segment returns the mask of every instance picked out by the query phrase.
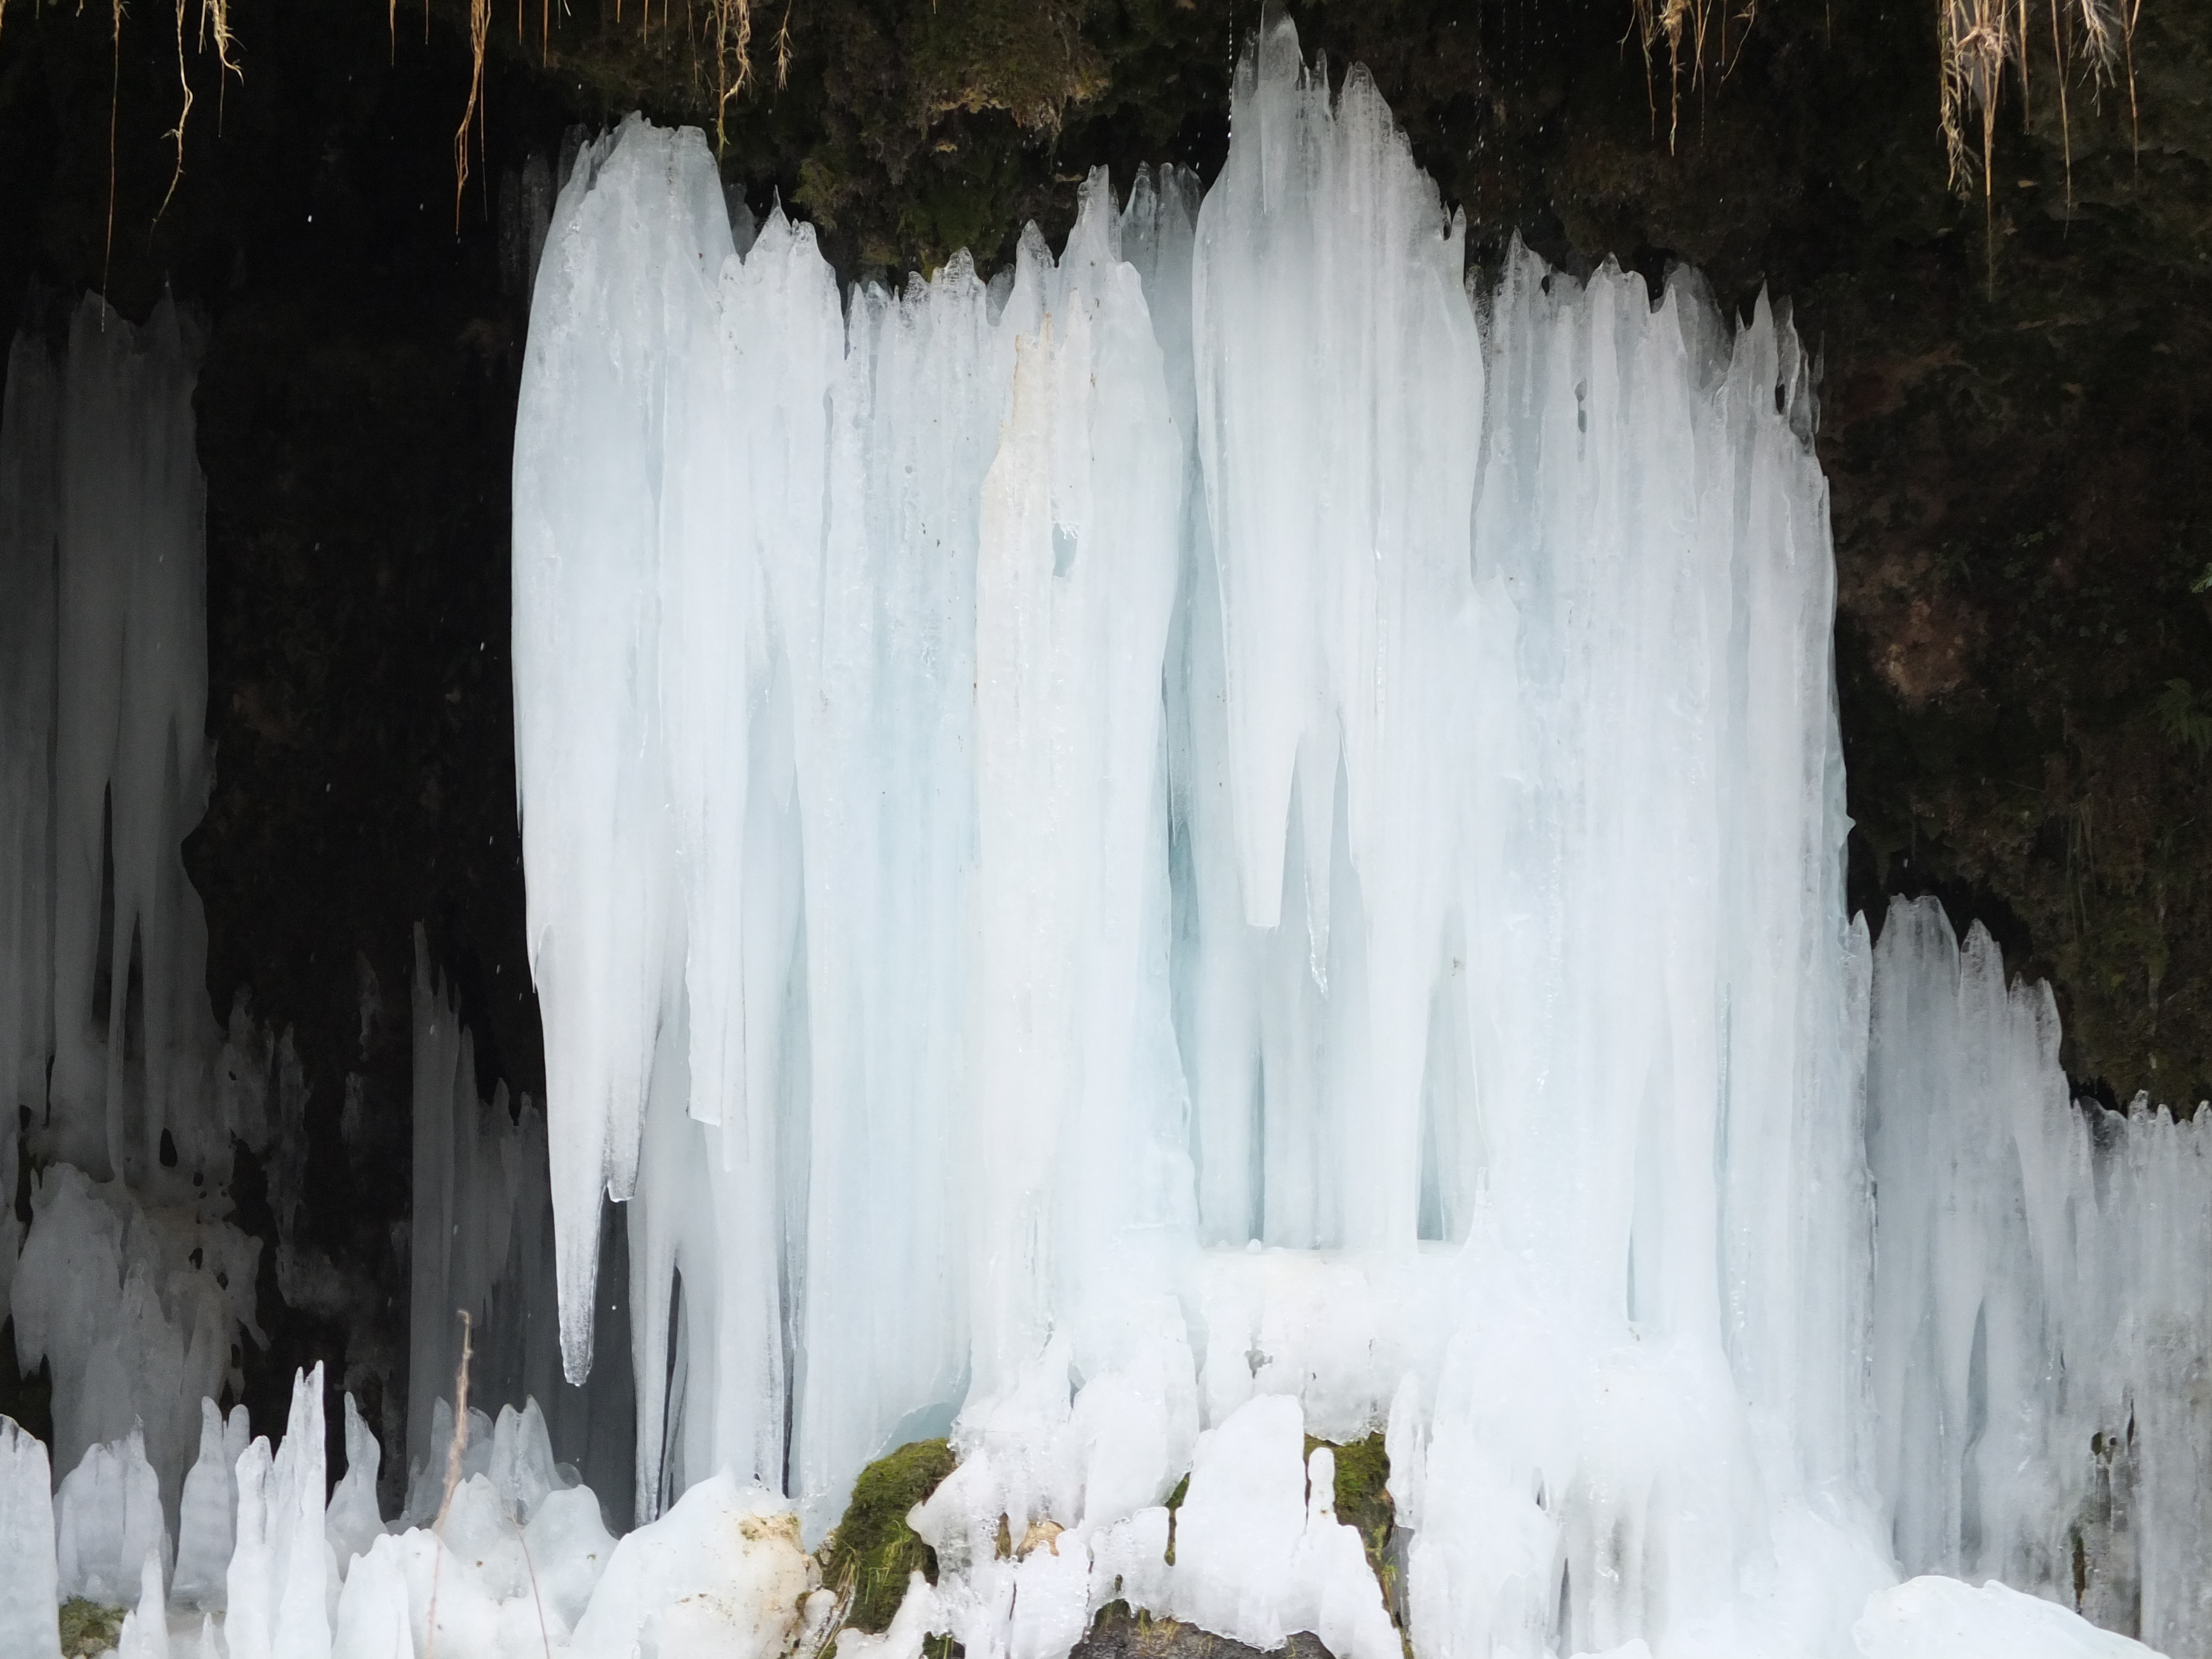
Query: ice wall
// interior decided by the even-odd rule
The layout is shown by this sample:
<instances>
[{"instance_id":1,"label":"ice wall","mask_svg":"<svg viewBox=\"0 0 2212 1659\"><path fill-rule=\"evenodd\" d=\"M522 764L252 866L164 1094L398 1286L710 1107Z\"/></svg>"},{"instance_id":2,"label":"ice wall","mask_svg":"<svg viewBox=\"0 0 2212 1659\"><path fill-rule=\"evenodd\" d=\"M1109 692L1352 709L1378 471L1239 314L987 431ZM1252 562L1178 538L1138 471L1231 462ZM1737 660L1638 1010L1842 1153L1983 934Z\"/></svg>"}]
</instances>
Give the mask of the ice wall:
<instances>
[{"instance_id":1,"label":"ice wall","mask_svg":"<svg viewBox=\"0 0 2212 1659\"><path fill-rule=\"evenodd\" d=\"M1893 1547L1905 1569L2003 1581L2072 1606L2176 1656L2212 1654L2212 1421L2198 1381L2211 1348L2212 1126L2202 1110L2183 1121L2141 1097L2124 1114L2072 1099L2058 1060L2059 1022L2047 987L2007 981L2000 951L1978 924L1961 945L1936 901L1893 902L1875 954L1868 1102L1874 1175L1880 1189L1875 1346L1882 1489L1893 1505Z\"/></svg>"},{"instance_id":2,"label":"ice wall","mask_svg":"<svg viewBox=\"0 0 2212 1659\"><path fill-rule=\"evenodd\" d=\"M988 286L963 257L896 294L864 287L844 310L809 230L775 214L740 252L702 143L634 121L581 154L555 210L533 301L514 470L518 741L532 957L549 1029L549 1124L568 1364L586 1364L601 1194L627 1200L641 1516L720 1468L786 1489L817 1537L868 1457L951 1424L962 1466L919 1518L948 1573L921 1612L976 1654L1060 1652L1103 1599L1214 1609L1243 1640L1319 1619L1311 1574L1226 1545L1216 1567L1144 1567L1178 1474L1212 1467L1223 1505L1320 1563L1338 1552L1338 1522L1308 1507L1297 1427L1340 1440L1389 1426L1415 1645L1435 1656L1609 1648L1639 1638L1831 1650L1889 1572L1877 1519L1865 1367L1869 1209L1859 1117L1868 952L1844 920L1826 489L1811 453L1813 380L1784 315L1728 322L1690 276L1659 297L1610 266L1580 285L1516 251L1494 293L1466 286L1462 238L1362 72L1333 94L1276 21L1237 69L1231 158L1205 201L1182 174L1143 175L1120 209L1094 177L1057 260L1033 233Z\"/></svg>"}]
</instances>

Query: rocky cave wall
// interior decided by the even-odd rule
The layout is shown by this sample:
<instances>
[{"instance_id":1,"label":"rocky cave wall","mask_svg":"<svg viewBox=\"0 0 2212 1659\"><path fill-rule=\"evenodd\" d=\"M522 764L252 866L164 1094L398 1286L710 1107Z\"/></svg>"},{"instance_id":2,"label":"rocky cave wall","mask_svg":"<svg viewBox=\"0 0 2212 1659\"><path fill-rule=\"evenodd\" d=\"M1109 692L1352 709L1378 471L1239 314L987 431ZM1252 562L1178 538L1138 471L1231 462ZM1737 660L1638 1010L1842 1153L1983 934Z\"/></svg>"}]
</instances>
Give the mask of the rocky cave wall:
<instances>
[{"instance_id":1,"label":"rocky cave wall","mask_svg":"<svg viewBox=\"0 0 2212 1659\"><path fill-rule=\"evenodd\" d=\"M1365 63L1490 263L1516 233L1570 269L1614 254L1654 279L1687 259L1738 302L1771 284L1826 362L1820 448L1832 483L1840 590L1838 666L1850 776L1853 901L1930 890L2058 989L2070 1070L2084 1093L2192 1103L2212 1090L2212 12L2187 0L2144 0L2129 91L2070 84L2064 125L2051 72L2007 103L1988 199L1950 192L1939 132L1934 4L1768 0L1674 112L1665 62L1648 72L1624 0L1320 0L1291 9L1334 67ZM357 0L233 0L241 77L187 52L194 103L176 173L177 46L170 13L14 3L0 17L0 330L52 324L87 286L142 316L165 282L213 321L197 409L209 499L211 801L185 854L210 921L210 998L291 1030L307 1088L305 1203L279 1218L249 1158L234 1182L242 1225L289 1248L264 1253L265 1353L246 1356L256 1419L279 1415L292 1368L319 1358L370 1410L405 1385L409 930L422 919L476 1033L482 1089L542 1090L542 1049L524 952L507 663L507 466L526 314L501 228L501 179L629 107L712 125L714 100L696 11L593 0L491 15L481 137L457 208L453 149L470 83L466 9L450 0L392 11ZM815 222L842 272L890 277L968 246L994 264L1029 216L1061 234L1085 169L1170 157L1212 172L1224 149L1231 43L1258 18L1253 0L799 0L753 10L752 83L726 110L724 177L762 211L777 195ZM39 1378L17 1379L0 1358L0 1407L40 1426Z\"/></svg>"}]
</instances>

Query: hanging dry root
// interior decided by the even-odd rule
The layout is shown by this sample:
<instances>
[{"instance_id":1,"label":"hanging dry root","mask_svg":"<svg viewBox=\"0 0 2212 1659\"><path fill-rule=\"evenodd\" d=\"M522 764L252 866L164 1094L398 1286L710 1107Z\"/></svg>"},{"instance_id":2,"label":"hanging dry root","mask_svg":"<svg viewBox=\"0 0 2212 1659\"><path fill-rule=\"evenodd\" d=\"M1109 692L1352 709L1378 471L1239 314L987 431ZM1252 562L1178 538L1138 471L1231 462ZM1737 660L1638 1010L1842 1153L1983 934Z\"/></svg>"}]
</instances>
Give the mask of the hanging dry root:
<instances>
[{"instance_id":1,"label":"hanging dry root","mask_svg":"<svg viewBox=\"0 0 2212 1659\"><path fill-rule=\"evenodd\" d=\"M469 96L453 142L456 173L455 229L459 234L463 198L470 172L469 155L471 125L475 127L479 145L483 141L483 88L490 15L490 0L470 0L470 36L471 70Z\"/></svg>"},{"instance_id":2,"label":"hanging dry root","mask_svg":"<svg viewBox=\"0 0 2212 1659\"><path fill-rule=\"evenodd\" d=\"M1997 107L2008 69L2018 75L2025 113L2031 76L2031 13L2027 0L1938 0L1942 78L1941 122L1954 189L1970 194L1978 161L1985 201L1991 192ZM2135 99L2131 45L2141 0L2048 0L2049 44L2058 87L2069 204L2071 198L2069 82L2083 76L2096 88L2125 80L2133 115Z\"/></svg>"}]
</instances>

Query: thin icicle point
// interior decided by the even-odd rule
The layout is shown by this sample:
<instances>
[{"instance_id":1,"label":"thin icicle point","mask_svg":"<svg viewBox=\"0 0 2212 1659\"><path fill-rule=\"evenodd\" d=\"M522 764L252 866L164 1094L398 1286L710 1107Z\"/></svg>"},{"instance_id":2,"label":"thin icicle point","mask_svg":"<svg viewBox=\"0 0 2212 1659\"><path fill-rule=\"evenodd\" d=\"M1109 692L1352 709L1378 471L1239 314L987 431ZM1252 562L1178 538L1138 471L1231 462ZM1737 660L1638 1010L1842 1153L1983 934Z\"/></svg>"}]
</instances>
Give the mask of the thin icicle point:
<instances>
[{"instance_id":1,"label":"thin icicle point","mask_svg":"<svg viewBox=\"0 0 2212 1659\"><path fill-rule=\"evenodd\" d=\"M296 1373L283 1444L272 1456L267 1439L256 1437L237 1462L238 1533L227 1576L225 1636L231 1659L329 1659L332 1644L328 1604L331 1552L325 1530L323 1373L319 1363L310 1372Z\"/></svg>"}]
</instances>

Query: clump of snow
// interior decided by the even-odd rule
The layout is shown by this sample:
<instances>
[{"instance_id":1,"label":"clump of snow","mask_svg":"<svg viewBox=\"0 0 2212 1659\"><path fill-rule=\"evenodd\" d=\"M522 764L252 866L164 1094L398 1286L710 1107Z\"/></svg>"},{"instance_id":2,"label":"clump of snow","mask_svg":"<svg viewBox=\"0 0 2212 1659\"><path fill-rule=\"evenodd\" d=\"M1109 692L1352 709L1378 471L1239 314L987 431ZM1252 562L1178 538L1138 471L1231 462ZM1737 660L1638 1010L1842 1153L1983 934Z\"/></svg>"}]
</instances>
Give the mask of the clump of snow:
<instances>
[{"instance_id":1,"label":"clump of snow","mask_svg":"<svg viewBox=\"0 0 2212 1659\"><path fill-rule=\"evenodd\" d=\"M2145 1659L2154 1651L2136 1640L2097 1628L2072 1610L1992 1581L1977 1589L1954 1578L1924 1575L1874 1595L1851 1632L1862 1659Z\"/></svg>"}]
</instances>

